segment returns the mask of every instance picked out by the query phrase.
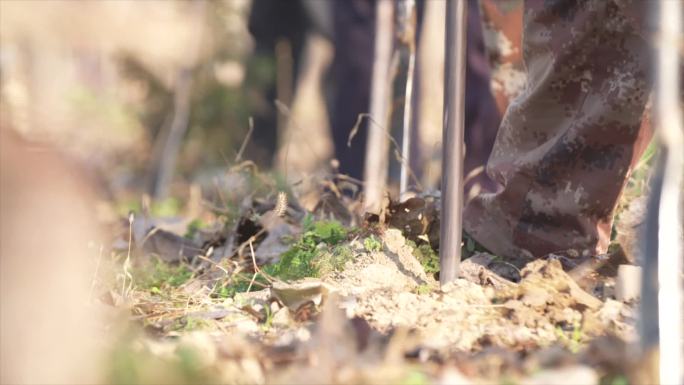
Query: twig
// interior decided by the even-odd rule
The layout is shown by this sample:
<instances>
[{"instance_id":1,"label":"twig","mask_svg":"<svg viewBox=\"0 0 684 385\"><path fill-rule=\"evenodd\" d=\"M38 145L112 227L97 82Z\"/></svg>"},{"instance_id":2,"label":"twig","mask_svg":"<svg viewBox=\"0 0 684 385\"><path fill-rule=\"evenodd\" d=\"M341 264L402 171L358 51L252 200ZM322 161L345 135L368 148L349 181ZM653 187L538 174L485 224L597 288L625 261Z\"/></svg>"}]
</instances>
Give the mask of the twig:
<instances>
[{"instance_id":1,"label":"twig","mask_svg":"<svg viewBox=\"0 0 684 385\"><path fill-rule=\"evenodd\" d=\"M363 181L355 178L348 175L342 174L336 173L338 174L334 174L334 177L339 179L344 180L348 182L361 186L365 183Z\"/></svg>"},{"instance_id":2,"label":"twig","mask_svg":"<svg viewBox=\"0 0 684 385\"><path fill-rule=\"evenodd\" d=\"M521 275L521 271L518 267L511 263L501 260L497 261L493 261L496 263L500 263L510 267L514 269L520 275Z\"/></svg>"},{"instance_id":3,"label":"twig","mask_svg":"<svg viewBox=\"0 0 684 385\"><path fill-rule=\"evenodd\" d=\"M218 196L221 202L224 206L225 207L229 207L221 189L217 178L216 176L213 180L213 183L216 190Z\"/></svg>"},{"instance_id":4,"label":"twig","mask_svg":"<svg viewBox=\"0 0 684 385\"><path fill-rule=\"evenodd\" d=\"M270 286L255 280L254 283L255 286L258 286L262 288L266 288L270 287ZM235 273L234 276L236 276L239 278L247 278L250 276L242 273ZM263 271L262 274L264 274Z\"/></svg>"},{"instance_id":5,"label":"twig","mask_svg":"<svg viewBox=\"0 0 684 385\"><path fill-rule=\"evenodd\" d=\"M251 239L249 243L252 260L254 271L254 273L252 277L249 286L248 284L247 292L250 292L253 284L259 271L258 267L256 263L255 256Z\"/></svg>"},{"instance_id":6,"label":"twig","mask_svg":"<svg viewBox=\"0 0 684 385\"><path fill-rule=\"evenodd\" d=\"M219 264L213 261L205 256L198 254L196 257L200 259L210 263L224 272L226 275L227 276L230 274L227 269L226 269Z\"/></svg>"},{"instance_id":7,"label":"twig","mask_svg":"<svg viewBox=\"0 0 684 385\"><path fill-rule=\"evenodd\" d=\"M235 163L239 163L242 159L243 152L245 151L247 143L248 143L252 135L254 128L254 122L252 117L250 116L248 120L249 128L247 133L235 158Z\"/></svg>"},{"instance_id":8,"label":"twig","mask_svg":"<svg viewBox=\"0 0 684 385\"><path fill-rule=\"evenodd\" d=\"M129 215L129 235L128 250L126 259L123 265L123 273L124 273L122 285L121 297L125 298L132 288L133 283L133 279L131 274L129 270L132 244L132 226L134 219L134 214L131 212ZM127 276L130 280L130 284L127 291L126 288L126 280Z\"/></svg>"},{"instance_id":9,"label":"twig","mask_svg":"<svg viewBox=\"0 0 684 385\"><path fill-rule=\"evenodd\" d=\"M258 168L256 164L252 161L248 160L245 160L233 166L229 169L229 172L237 172L243 170L241 169L251 168L253 173L258 173Z\"/></svg>"},{"instance_id":10,"label":"twig","mask_svg":"<svg viewBox=\"0 0 684 385\"><path fill-rule=\"evenodd\" d=\"M160 230L158 227L153 227L145 236L140 243L139 247L142 248L143 246L147 241L150 238L157 232ZM129 243L129 255L130 253L130 241ZM131 219L131 223L132 225L132 221Z\"/></svg>"},{"instance_id":11,"label":"twig","mask_svg":"<svg viewBox=\"0 0 684 385\"><path fill-rule=\"evenodd\" d=\"M215 211L221 214L231 214L231 212L229 210L219 207L208 201L203 201L202 204L207 208L213 211Z\"/></svg>"},{"instance_id":12,"label":"twig","mask_svg":"<svg viewBox=\"0 0 684 385\"><path fill-rule=\"evenodd\" d=\"M254 273L251 280L249 286L248 284L247 292L250 292L253 284L254 284L257 274L262 274L262 275L269 283L273 283L272 282L266 275L262 273L258 266L256 262L255 255L253 247L253 242L251 237L249 240L249 244L251 255L254 271Z\"/></svg>"},{"instance_id":13,"label":"twig","mask_svg":"<svg viewBox=\"0 0 684 385\"><path fill-rule=\"evenodd\" d=\"M266 232L266 228L263 228L260 230L247 240L243 242L238 246L237 250L238 254L242 260L243 249L247 246L254 240L258 237Z\"/></svg>"},{"instance_id":14,"label":"twig","mask_svg":"<svg viewBox=\"0 0 684 385\"><path fill-rule=\"evenodd\" d=\"M389 140L394 148L395 157L406 169L419 190L423 189L422 185L406 160L401 154L401 148L396 140L392 136L386 128L381 125L368 113L360 113L349 135L347 144L350 148L352 139L356 136L364 117L380 128L385 135Z\"/></svg>"},{"instance_id":15,"label":"twig","mask_svg":"<svg viewBox=\"0 0 684 385\"><path fill-rule=\"evenodd\" d=\"M465 185L475 178L482 174L484 174L486 170L485 166L478 166L470 171L464 178L463 184Z\"/></svg>"}]
</instances>

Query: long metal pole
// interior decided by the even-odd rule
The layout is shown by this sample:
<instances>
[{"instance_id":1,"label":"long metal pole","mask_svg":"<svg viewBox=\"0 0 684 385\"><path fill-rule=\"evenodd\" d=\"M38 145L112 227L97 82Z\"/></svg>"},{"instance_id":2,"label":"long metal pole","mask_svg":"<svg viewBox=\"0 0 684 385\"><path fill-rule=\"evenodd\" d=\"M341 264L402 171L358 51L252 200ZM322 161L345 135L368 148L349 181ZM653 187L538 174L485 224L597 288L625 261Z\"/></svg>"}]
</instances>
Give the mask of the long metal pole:
<instances>
[{"instance_id":1,"label":"long metal pole","mask_svg":"<svg viewBox=\"0 0 684 385\"><path fill-rule=\"evenodd\" d=\"M447 2L446 23L445 71L446 77L445 88L443 144L443 163L441 191L440 266L440 281L442 285L452 281L456 278L461 257L463 188L464 122L465 85L466 23L467 0L451 0Z\"/></svg>"},{"instance_id":2,"label":"long metal pole","mask_svg":"<svg viewBox=\"0 0 684 385\"><path fill-rule=\"evenodd\" d=\"M370 110L371 121L368 122L368 137L366 147L366 158L364 168L365 199L364 204L366 212L379 212L381 207L383 195L386 188L389 161L388 157L389 145L388 134L383 131L388 129L390 98L390 76L389 72L392 50L393 1L387 0L377 0L374 59L372 78Z\"/></svg>"},{"instance_id":3,"label":"long metal pole","mask_svg":"<svg viewBox=\"0 0 684 385\"><path fill-rule=\"evenodd\" d=\"M655 108L657 133L664 150L665 164L662 190L660 198L658 228L658 273L659 289L658 293L659 311L660 361L659 366L660 384L684 384L684 338L683 334L684 316L681 275L684 255L682 236L684 232L682 221L684 213L681 202L684 172L684 137L680 96L680 52L682 32L682 2L674 0L660 0L658 4L658 22L657 46L658 50L656 71Z\"/></svg>"}]
</instances>

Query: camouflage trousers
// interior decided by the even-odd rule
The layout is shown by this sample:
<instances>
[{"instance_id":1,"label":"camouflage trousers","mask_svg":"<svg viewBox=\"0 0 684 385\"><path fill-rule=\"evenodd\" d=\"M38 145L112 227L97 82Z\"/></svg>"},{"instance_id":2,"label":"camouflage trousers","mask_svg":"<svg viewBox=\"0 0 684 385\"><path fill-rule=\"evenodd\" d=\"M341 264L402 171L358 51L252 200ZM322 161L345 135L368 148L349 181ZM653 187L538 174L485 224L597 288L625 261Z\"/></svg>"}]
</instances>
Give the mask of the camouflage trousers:
<instances>
[{"instance_id":1,"label":"camouflage trousers","mask_svg":"<svg viewBox=\"0 0 684 385\"><path fill-rule=\"evenodd\" d=\"M486 169L489 176L499 185L496 192L480 194L467 203L464 213L464 228L473 238L498 255L519 260L538 258L550 253L573 255L593 255L606 252L610 239L613 212L631 169L650 140L650 129L642 120L651 88L650 54L642 23L635 15L646 15L640 8L649 2L621 0L530 0L524 1L481 0L486 44L492 64L492 89L499 108L505 111Z\"/></svg>"}]
</instances>

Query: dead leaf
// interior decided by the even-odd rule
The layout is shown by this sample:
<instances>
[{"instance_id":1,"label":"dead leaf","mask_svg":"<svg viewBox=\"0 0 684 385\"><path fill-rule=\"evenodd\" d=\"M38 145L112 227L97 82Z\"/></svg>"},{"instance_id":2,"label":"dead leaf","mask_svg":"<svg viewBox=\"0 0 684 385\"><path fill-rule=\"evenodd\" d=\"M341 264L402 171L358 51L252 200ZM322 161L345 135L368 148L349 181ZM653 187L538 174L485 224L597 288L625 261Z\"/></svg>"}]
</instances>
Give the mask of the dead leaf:
<instances>
[{"instance_id":1,"label":"dead leaf","mask_svg":"<svg viewBox=\"0 0 684 385\"><path fill-rule=\"evenodd\" d=\"M331 288L327 285L318 280L312 279L293 283L274 282L271 291L274 298L295 313L304 303L312 302L319 307L327 295L331 292Z\"/></svg>"},{"instance_id":2,"label":"dead leaf","mask_svg":"<svg viewBox=\"0 0 684 385\"><path fill-rule=\"evenodd\" d=\"M265 214L261 222L263 227L267 232L266 236L257 247L255 251L255 257L258 264L272 263L277 262L282 254L291 248L288 240L300 233L300 228L289 223L272 212Z\"/></svg>"},{"instance_id":3,"label":"dead leaf","mask_svg":"<svg viewBox=\"0 0 684 385\"><path fill-rule=\"evenodd\" d=\"M403 233L405 237L417 243L423 236L427 236L432 247L438 246L439 236L439 211L437 207L437 200L431 197L426 198L414 197L400 203L394 202L390 202L387 208L386 217L386 223L391 227L398 229Z\"/></svg>"}]
</instances>

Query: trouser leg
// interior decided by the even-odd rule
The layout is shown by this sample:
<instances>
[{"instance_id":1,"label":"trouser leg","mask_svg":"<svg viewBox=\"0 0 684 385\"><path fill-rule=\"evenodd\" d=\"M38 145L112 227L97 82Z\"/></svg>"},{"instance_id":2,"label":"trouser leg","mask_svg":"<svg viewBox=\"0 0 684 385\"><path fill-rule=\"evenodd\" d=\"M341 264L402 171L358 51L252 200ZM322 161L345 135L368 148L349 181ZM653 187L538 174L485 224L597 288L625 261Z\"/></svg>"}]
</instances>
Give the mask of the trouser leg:
<instances>
[{"instance_id":1,"label":"trouser leg","mask_svg":"<svg viewBox=\"0 0 684 385\"><path fill-rule=\"evenodd\" d=\"M613 211L631 165L650 138L640 130L643 111L650 91L650 78L648 46L635 23L624 12L624 1L529 1L525 2L522 52L527 78L522 94L511 102L505 114L487 167L489 175L502 186L496 193L479 195L466 206L463 226L476 240L500 256L534 258L553 252L587 255L605 252L609 242Z\"/></svg>"}]
</instances>

